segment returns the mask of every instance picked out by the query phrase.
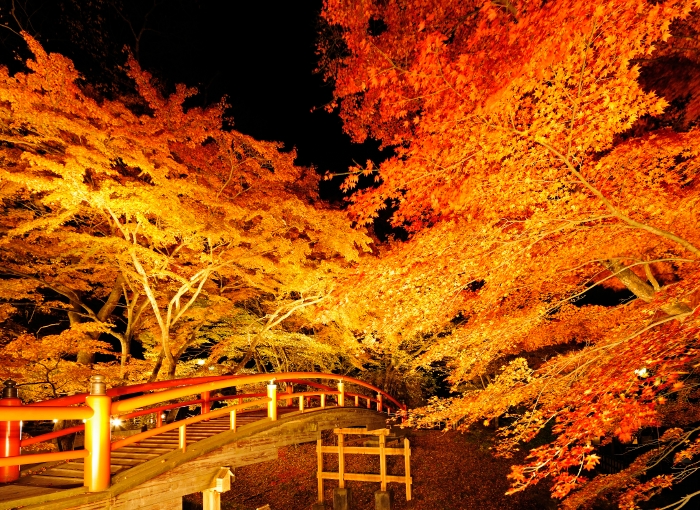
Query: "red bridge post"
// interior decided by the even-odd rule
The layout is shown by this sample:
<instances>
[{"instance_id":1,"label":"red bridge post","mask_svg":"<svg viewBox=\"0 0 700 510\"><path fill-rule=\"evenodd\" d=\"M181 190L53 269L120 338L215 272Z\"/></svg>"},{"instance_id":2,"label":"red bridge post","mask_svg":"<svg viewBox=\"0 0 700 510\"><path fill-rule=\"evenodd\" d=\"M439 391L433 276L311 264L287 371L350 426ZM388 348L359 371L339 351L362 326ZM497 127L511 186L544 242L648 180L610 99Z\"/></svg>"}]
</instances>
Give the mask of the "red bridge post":
<instances>
[{"instance_id":1,"label":"red bridge post","mask_svg":"<svg viewBox=\"0 0 700 510\"><path fill-rule=\"evenodd\" d=\"M271 399L268 403L268 417L273 421L277 420L277 386L272 381L267 387L267 396Z\"/></svg>"},{"instance_id":2,"label":"red bridge post","mask_svg":"<svg viewBox=\"0 0 700 510\"><path fill-rule=\"evenodd\" d=\"M110 468L111 460L110 414L111 410L111 398L106 393L106 386L103 375L93 375L90 380L90 395L86 397L86 403L93 411L94 415L85 422L85 448L89 453L85 460L84 477L84 483L88 488L89 492L99 492L109 489L111 474Z\"/></svg>"},{"instance_id":3,"label":"red bridge post","mask_svg":"<svg viewBox=\"0 0 700 510\"><path fill-rule=\"evenodd\" d=\"M0 458L6 458L20 455L21 426L21 422L17 421L2 421L0 424L0 437L2 441L2 447L0 451ZM15 381L11 380L4 381L4 388L0 402L0 406L19 406L23 404L18 397L18 393ZM10 466L0 467L0 483L7 483L15 481L19 478L20 472L20 465Z\"/></svg>"},{"instance_id":4,"label":"red bridge post","mask_svg":"<svg viewBox=\"0 0 700 510\"><path fill-rule=\"evenodd\" d=\"M339 407L344 407L345 405L345 392L343 380L341 379L338 383L337 387L339 392L338 396L337 403Z\"/></svg>"},{"instance_id":5,"label":"red bridge post","mask_svg":"<svg viewBox=\"0 0 700 510\"><path fill-rule=\"evenodd\" d=\"M286 393L288 394L292 394L293 392L293 384L289 382L286 385ZM293 405L292 400L291 398L287 398L285 401L285 407L290 407Z\"/></svg>"},{"instance_id":6,"label":"red bridge post","mask_svg":"<svg viewBox=\"0 0 700 510\"><path fill-rule=\"evenodd\" d=\"M203 401L201 405L201 414L205 414L210 412L211 408L210 395L210 391L206 391L202 393L200 397Z\"/></svg>"}]
</instances>

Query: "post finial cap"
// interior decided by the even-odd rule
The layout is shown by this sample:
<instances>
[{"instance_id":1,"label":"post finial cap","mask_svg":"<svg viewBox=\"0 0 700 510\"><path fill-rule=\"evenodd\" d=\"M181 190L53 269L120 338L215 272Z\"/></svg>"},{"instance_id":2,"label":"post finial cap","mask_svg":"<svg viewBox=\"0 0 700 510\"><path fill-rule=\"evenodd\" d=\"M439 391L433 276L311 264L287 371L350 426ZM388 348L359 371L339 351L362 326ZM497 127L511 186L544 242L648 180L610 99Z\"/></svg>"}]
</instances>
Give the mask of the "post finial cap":
<instances>
[{"instance_id":1,"label":"post finial cap","mask_svg":"<svg viewBox=\"0 0 700 510\"><path fill-rule=\"evenodd\" d=\"M106 395L106 389L105 376L97 374L90 377L90 395Z\"/></svg>"},{"instance_id":2,"label":"post finial cap","mask_svg":"<svg viewBox=\"0 0 700 510\"><path fill-rule=\"evenodd\" d=\"M14 380L10 379L3 382L4 386L2 394L2 398L18 398L18 393L17 384Z\"/></svg>"}]
</instances>

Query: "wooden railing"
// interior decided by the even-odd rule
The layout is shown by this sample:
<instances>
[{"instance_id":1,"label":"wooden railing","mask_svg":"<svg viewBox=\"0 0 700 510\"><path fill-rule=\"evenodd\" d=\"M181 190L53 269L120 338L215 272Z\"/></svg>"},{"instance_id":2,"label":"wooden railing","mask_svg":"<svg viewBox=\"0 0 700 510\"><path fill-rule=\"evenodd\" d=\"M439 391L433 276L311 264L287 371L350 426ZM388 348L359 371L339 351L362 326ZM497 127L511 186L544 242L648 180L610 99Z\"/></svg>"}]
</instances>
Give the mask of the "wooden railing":
<instances>
[{"instance_id":1,"label":"wooden railing","mask_svg":"<svg viewBox=\"0 0 700 510\"><path fill-rule=\"evenodd\" d=\"M319 503L324 501L324 488L323 479L338 480L338 488L345 488L345 481L380 482L380 491L386 491L388 482L404 483L406 487L406 501L411 501L411 489L412 481L410 469L410 444L408 439L404 438L403 443L403 448L391 448L386 446L386 438L389 434L389 429L368 430L349 428L337 428L333 430L337 437L337 446L324 446L321 439L317 439L317 474L319 498ZM379 455L380 473L349 473L345 471L345 454ZM353 435L368 435L378 437L378 447L359 446L345 446L344 436L348 434ZM387 471L387 455L399 455L404 457L405 475L389 475ZM338 472L332 472L324 471L323 453L338 454Z\"/></svg>"},{"instance_id":2,"label":"wooden railing","mask_svg":"<svg viewBox=\"0 0 700 510\"><path fill-rule=\"evenodd\" d=\"M187 448L186 425L223 416L230 415L231 430L236 430L237 413L267 406L267 419L276 420L279 399L289 404L297 398L300 413L308 409L307 401L318 400L320 408L326 408L328 396L334 397L339 408L345 406L347 396L354 399L354 405L359 407L361 398L366 400L367 409L376 406L377 411L405 410L405 406L384 391L361 380L339 375L307 372L237 376L220 376L180 379L107 389L103 377L98 375L91 377L89 393L76 395L23 405L13 381L6 381L0 405L0 436L3 442L0 451L0 483L18 480L21 465L85 458L84 482L90 492L106 490L110 484L110 468L111 452L122 447L171 430L179 429L180 447L183 451ZM85 445L83 450L20 455L21 447L46 441L85 430ZM151 414L155 415L155 428L112 442L110 424L116 419L124 420ZM21 440L21 422L33 420L83 420L84 424ZM200 415L163 425L163 412L199 404L201 411ZM210 393L232 387L258 384L268 382L266 393L254 393L212 397ZM371 390L375 396L345 392L346 382ZM212 411L212 402L238 400L236 404ZM293 384L311 386L314 390L294 393L289 389ZM337 381L337 390L317 382L318 379ZM277 393L278 382L287 383L288 393ZM183 401L172 401L195 395L199 397ZM125 399L125 395L139 394Z\"/></svg>"}]
</instances>

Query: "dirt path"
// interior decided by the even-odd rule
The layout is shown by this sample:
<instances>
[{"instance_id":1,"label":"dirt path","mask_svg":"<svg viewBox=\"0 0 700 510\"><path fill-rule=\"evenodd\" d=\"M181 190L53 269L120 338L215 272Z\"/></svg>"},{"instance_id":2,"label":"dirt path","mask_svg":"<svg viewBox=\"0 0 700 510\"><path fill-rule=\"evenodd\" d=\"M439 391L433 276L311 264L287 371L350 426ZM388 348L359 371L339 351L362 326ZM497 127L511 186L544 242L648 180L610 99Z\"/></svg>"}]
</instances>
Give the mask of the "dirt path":
<instances>
[{"instance_id":1,"label":"dirt path","mask_svg":"<svg viewBox=\"0 0 700 510\"><path fill-rule=\"evenodd\" d=\"M413 502L406 502L404 485L390 484L395 494L395 510L465 510L469 509L490 510L545 510L557 508L556 502L550 499L547 488L542 486L511 496L503 495L509 486L506 477L513 460L495 459L489 451L490 435L483 431L462 434L454 432L414 431L409 435L412 451ZM222 495L222 510L254 510L269 503L271 510L309 510L317 500L316 461L315 443L281 448L278 460L253 465L237 469L231 491ZM378 483L347 482L353 490L354 510L374 510L374 492L380 488ZM367 455L346 456L347 472L379 472L378 457ZM403 474L403 457L389 457L388 470L389 474ZM184 510L201 509L201 495L185 497ZM338 482L325 481L326 509L332 509L332 491ZM337 456L327 455L324 470L337 470Z\"/></svg>"}]
</instances>

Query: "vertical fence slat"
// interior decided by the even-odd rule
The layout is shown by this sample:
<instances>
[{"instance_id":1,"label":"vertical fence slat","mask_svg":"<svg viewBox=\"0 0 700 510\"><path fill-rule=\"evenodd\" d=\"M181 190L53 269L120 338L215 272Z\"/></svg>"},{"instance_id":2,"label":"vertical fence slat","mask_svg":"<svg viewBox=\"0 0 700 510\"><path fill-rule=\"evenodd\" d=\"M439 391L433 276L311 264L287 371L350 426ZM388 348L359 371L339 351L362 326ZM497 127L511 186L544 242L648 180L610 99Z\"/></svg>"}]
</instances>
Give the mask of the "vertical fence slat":
<instances>
[{"instance_id":1,"label":"vertical fence slat","mask_svg":"<svg viewBox=\"0 0 700 510\"><path fill-rule=\"evenodd\" d=\"M324 501L323 485L323 480L322 476L323 470L323 461L322 444L322 440L318 438L317 443L317 459L318 469L317 473L318 481L318 491L319 495L318 499L319 503Z\"/></svg>"},{"instance_id":2,"label":"vertical fence slat","mask_svg":"<svg viewBox=\"0 0 700 510\"><path fill-rule=\"evenodd\" d=\"M379 437L380 461L381 490L386 492L387 486L387 482L386 478L387 472L386 459L385 446L386 440L386 436L382 434Z\"/></svg>"},{"instance_id":3,"label":"vertical fence slat","mask_svg":"<svg viewBox=\"0 0 700 510\"><path fill-rule=\"evenodd\" d=\"M342 433L338 435L338 444L339 466L339 488L344 488L345 486L344 476L345 470L344 447L344 436Z\"/></svg>"},{"instance_id":4,"label":"vertical fence slat","mask_svg":"<svg viewBox=\"0 0 700 510\"><path fill-rule=\"evenodd\" d=\"M406 500L409 501L411 500L411 496L412 484L410 472L410 444L408 438L404 438L404 455L405 467L406 489Z\"/></svg>"}]
</instances>

